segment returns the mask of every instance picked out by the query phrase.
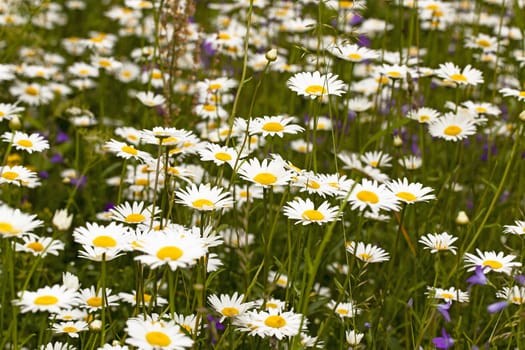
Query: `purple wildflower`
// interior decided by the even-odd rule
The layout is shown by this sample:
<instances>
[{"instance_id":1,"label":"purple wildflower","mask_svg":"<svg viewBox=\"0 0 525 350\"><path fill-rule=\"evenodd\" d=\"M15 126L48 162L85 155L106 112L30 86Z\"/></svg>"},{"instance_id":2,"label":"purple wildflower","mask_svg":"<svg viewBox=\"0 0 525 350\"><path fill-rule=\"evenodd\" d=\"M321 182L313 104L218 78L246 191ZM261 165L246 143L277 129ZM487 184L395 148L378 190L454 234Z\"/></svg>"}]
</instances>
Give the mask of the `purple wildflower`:
<instances>
[{"instance_id":1,"label":"purple wildflower","mask_svg":"<svg viewBox=\"0 0 525 350\"><path fill-rule=\"evenodd\" d=\"M57 144L65 143L65 142L69 141L70 138L68 134L60 130L59 130L56 137L56 140L55 140Z\"/></svg>"},{"instance_id":2,"label":"purple wildflower","mask_svg":"<svg viewBox=\"0 0 525 350\"><path fill-rule=\"evenodd\" d=\"M509 305L509 302L507 301L499 301L501 302L496 302L492 304L491 304L487 307L487 311L492 314L503 310L504 309Z\"/></svg>"},{"instance_id":3,"label":"purple wildflower","mask_svg":"<svg viewBox=\"0 0 525 350\"><path fill-rule=\"evenodd\" d=\"M442 336L440 337L433 338L432 341L437 349L447 349L451 348L454 344L455 342L453 338L448 334L446 332L445 328L442 328Z\"/></svg>"},{"instance_id":4,"label":"purple wildflower","mask_svg":"<svg viewBox=\"0 0 525 350\"><path fill-rule=\"evenodd\" d=\"M514 278L520 285L525 286L525 275L521 274L516 274L515 273Z\"/></svg>"},{"instance_id":5,"label":"purple wildflower","mask_svg":"<svg viewBox=\"0 0 525 350\"><path fill-rule=\"evenodd\" d=\"M474 274L467 279L467 283L469 283L469 288L477 284L481 285L485 285L489 282L488 281L484 272L484 267L480 266L476 266L476 268Z\"/></svg>"},{"instance_id":6,"label":"purple wildflower","mask_svg":"<svg viewBox=\"0 0 525 350\"><path fill-rule=\"evenodd\" d=\"M51 163L56 164L65 162L63 156L59 153L55 153L51 156L50 161Z\"/></svg>"},{"instance_id":7,"label":"purple wildflower","mask_svg":"<svg viewBox=\"0 0 525 350\"><path fill-rule=\"evenodd\" d=\"M452 303L453 302L449 301L444 304L439 304L437 305L437 309L444 318L446 322L450 322L451 320L449 313L450 312L448 312L452 305Z\"/></svg>"}]
</instances>

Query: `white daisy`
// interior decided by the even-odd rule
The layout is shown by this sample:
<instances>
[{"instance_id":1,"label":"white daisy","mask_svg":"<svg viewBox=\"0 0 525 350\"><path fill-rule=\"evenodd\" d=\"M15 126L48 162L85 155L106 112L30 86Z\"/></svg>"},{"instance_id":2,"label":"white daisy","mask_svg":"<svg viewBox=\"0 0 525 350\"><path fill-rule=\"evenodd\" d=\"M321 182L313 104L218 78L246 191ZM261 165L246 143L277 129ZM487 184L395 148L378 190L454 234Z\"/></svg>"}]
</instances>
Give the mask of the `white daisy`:
<instances>
[{"instance_id":1,"label":"white daisy","mask_svg":"<svg viewBox=\"0 0 525 350\"><path fill-rule=\"evenodd\" d=\"M354 255L359 259L367 263L374 263L386 261L390 259L388 252L383 249L371 244L366 244L362 242L353 242L353 241L346 244L346 251Z\"/></svg>"},{"instance_id":2,"label":"white daisy","mask_svg":"<svg viewBox=\"0 0 525 350\"><path fill-rule=\"evenodd\" d=\"M256 185L265 187L283 185L287 185L292 177L291 171L285 169L280 161L264 159L261 163L258 159L254 158L242 163L237 173L245 180L252 182Z\"/></svg>"},{"instance_id":3,"label":"white daisy","mask_svg":"<svg viewBox=\"0 0 525 350\"><path fill-rule=\"evenodd\" d=\"M435 195L430 193L434 190L429 187L423 187L423 185L419 183L409 183L406 177L402 179L392 180L387 183L387 186L392 193L401 201L407 204L413 204L413 203L431 200L436 198Z\"/></svg>"},{"instance_id":4,"label":"white daisy","mask_svg":"<svg viewBox=\"0 0 525 350\"><path fill-rule=\"evenodd\" d=\"M233 206L233 200L229 192L223 192L223 189L218 187L212 187L208 184L202 184L198 186L193 184L188 188L179 190L174 193L178 199L176 202L195 209L203 211L210 211L225 208L229 208Z\"/></svg>"},{"instance_id":5,"label":"white daisy","mask_svg":"<svg viewBox=\"0 0 525 350\"><path fill-rule=\"evenodd\" d=\"M467 137L476 133L476 125L472 119L466 118L464 116L452 113L446 113L443 117L435 119L431 124L430 122L428 131L432 136L444 139L448 141L458 141L467 138Z\"/></svg>"},{"instance_id":6,"label":"white daisy","mask_svg":"<svg viewBox=\"0 0 525 350\"><path fill-rule=\"evenodd\" d=\"M314 99L318 97L323 97L327 95L335 95L340 96L346 92L346 85L342 80L338 80L338 76L331 73L324 75L317 71L313 72L314 73L306 72L297 73L287 81L287 85L291 90L296 92L301 96L305 96Z\"/></svg>"},{"instance_id":7,"label":"white daisy","mask_svg":"<svg viewBox=\"0 0 525 350\"><path fill-rule=\"evenodd\" d=\"M166 100L163 95L156 94L150 91L146 92L139 92L135 95L137 99L139 99L141 103L148 107L154 107L162 105L166 102Z\"/></svg>"},{"instance_id":8,"label":"white daisy","mask_svg":"<svg viewBox=\"0 0 525 350\"><path fill-rule=\"evenodd\" d=\"M440 64L438 69L435 72L436 75L441 78L448 82L452 82L458 85L477 85L484 82L482 72L478 70L471 67L471 65L467 65L462 71L458 66L450 62L443 63L445 64Z\"/></svg>"},{"instance_id":9,"label":"white daisy","mask_svg":"<svg viewBox=\"0 0 525 350\"><path fill-rule=\"evenodd\" d=\"M214 294L208 296L208 301L215 310L222 315L220 322L223 322L225 318L234 317L241 315L250 309L255 305L251 302L243 303L244 294L239 295L235 292L231 297L225 294L218 296Z\"/></svg>"},{"instance_id":10,"label":"white daisy","mask_svg":"<svg viewBox=\"0 0 525 350\"><path fill-rule=\"evenodd\" d=\"M264 117L252 119L249 125L249 135L262 134L263 137L268 136L277 136L282 137L286 134L295 134L303 131L304 128L296 124L290 124L297 119L293 117L275 116L262 116Z\"/></svg>"},{"instance_id":11,"label":"white daisy","mask_svg":"<svg viewBox=\"0 0 525 350\"><path fill-rule=\"evenodd\" d=\"M469 301L469 296L468 292L464 292L454 287L451 287L447 289L438 288L436 287L432 287L428 286L427 288L428 292L426 294L431 298L442 299L448 302L456 301L461 303Z\"/></svg>"},{"instance_id":12,"label":"white daisy","mask_svg":"<svg viewBox=\"0 0 525 350\"><path fill-rule=\"evenodd\" d=\"M436 233L432 234L428 234L420 238L419 242L425 246L424 249L430 249L430 253L436 253L442 251L451 251L455 256L457 247L451 245L458 239L458 238L447 233L448 232L444 232L439 234Z\"/></svg>"},{"instance_id":13,"label":"white daisy","mask_svg":"<svg viewBox=\"0 0 525 350\"><path fill-rule=\"evenodd\" d=\"M298 198L293 201L287 203L283 209L284 213L289 219L296 220L296 224L309 225L307 224L315 223L319 225L333 221L338 220L338 213L339 209L336 207L331 207L327 201L323 202L316 210L313 202L308 198L305 200Z\"/></svg>"},{"instance_id":14,"label":"white daisy","mask_svg":"<svg viewBox=\"0 0 525 350\"><path fill-rule=\"evenodd\" d=\"M502 252L488 251L483 252L476 248L477 255L466 253L464 257L465 264L468 268L468 271L473 271L478 266L482 267L485 273L492 271L506 273L504 274L510 275L513 269L522 266L521 262L512 261L517 258L515 255L506 255Z\"/></svg>"},{"instance_id":15,"label":"white daisy","mask_svg":"<svg viewBox=\"0 0 525 350\"><path fill-rule=\"evenodd\" d=\"M352 210L358 209L358 210L363 211L367 208L376 213L380 210L392 210L397 211L399 208L398 203L398 199L388 188L385 184L379 184L375 181L371 181L367 179L363 179L361 183L356 183L351 190L350 195L342 194L341 197L346 199L351 205Z\"/></svg>"}]
</instances>

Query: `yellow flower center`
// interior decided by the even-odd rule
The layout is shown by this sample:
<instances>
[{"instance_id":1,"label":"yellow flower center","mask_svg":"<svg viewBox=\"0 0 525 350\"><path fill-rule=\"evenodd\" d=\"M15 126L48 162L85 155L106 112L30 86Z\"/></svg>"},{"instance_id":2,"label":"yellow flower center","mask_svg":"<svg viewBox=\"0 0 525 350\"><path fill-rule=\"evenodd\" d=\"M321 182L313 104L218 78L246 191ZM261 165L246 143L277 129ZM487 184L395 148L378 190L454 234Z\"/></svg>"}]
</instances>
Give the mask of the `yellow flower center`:
<instances>
[{"instance_id":1,"label":"yellow flower center","mask_svg":"<svg viewBox=\"0 0 525 350\"><path fill-rule=\"evenodd\" d=\"M152 80L153 79L160 79L162 78L162 74L159 72L155 71L151 73Z\"/></svg>"},{"instance_id":2,"label":"yellow flower center","mask_svg":"<svg viewBox=\"0 0 525 350\"><path fill-rule=\"evenodd\" d=\"M480 46L485 47L489 47L491 46L491 42L489 40L483 39L478 39L476 43Z\"/></svg>"},{"instance_id":3,"label":"yellow flower center","mask_svg":"<svg viewBox=\"0 0 525 350\"><path fill-rule=\"evenodd\" d=\"M101 307L102 305L102 301L103 301L101 297L95 296L87 299L86 302L89 306L94 307Z\"/></svg>"},{"instance_id":4,"label":"yellow flower center","mask_svg":"<svg viewBox=\"0 0 525 350\"><path fill-rule=\"evenodd\" d=\"M216 107L215 106L210 104L207 104L203 106L203 108L206 112L207 111L211 112L216 111Z\"/></svg>"},{"instance_id":5,"label":"yellow flower center","mask_svg":"<svg viewBox=\"0 0 525 350\"><path fill-rule=\"evenodd\" d=\"M323 86L319 85L309 85L305 90L306 93L314 95L321 95L326 94L327 91Z\"/></svg>"},{"instance_id":6,"label":"yellow flower center","mask_svg":"<svg viewBox=\"0 0 525 350\"><path fill-rule=\"evenodd\" d=\"M88 75L89 73L90 72L86 69L81 69L78 71L79 75Z\"/></svg>"},{"instance_id":7,"label":"yellow flower center","mask_svg":"<svg viewBox=\"0 0 525 350\"><path fill-rule=\"evenodd\" d=\"M354 3L353 1L341 1L339 2L340 8L345 8L352 7Z\"/></svg>"},{"instance_id":8,"label":"yellow flower center","mask_svg":"<svg viewBox=\"0 0 525 350\"><path fill-rule=\"evenodd\" d=\"M26 245L26 247L36 252L40 252L44 250L45 249L44 245L39 242L31 242Z\"/></svg>"},{"instance_id":9,"label":"yellow flower center","mask_svg":"<svg viewBox=\"0 0 525 350\"><path fill-rule=\"evenodd\" d=\"M282 317L278 315L271 315L266 318L265 322L264 322L266 326L274 328L281 328L285 326L286 324L286 320Z\"/></svg>"},{"instance_id":10,"label":"yellow flower center","mask_svg":"<svg viewBox=\"0 0 525 350\"><path fill-rule=\"evenodd\" d=\"M122 71L121 74L122 77L126 78L130 78L132 75L132 73L131 72L126 70L127 71Z\"/></svg>"},{"instance_id":11,"label":"yellow flower center","mask_svg":"<svg viewBox=\"0 0 525 350\"><path fill-rule=\"evenodd\" d=\"M376 80L379 82L377 83L382 84L386 84L390 82L390 79L386 76L382 76Z\"/></svg>"},{"instance_id":12,"label":"yellow flower center","mask_svg":"<svg viewBox=\"0 0 525 350\"><path fill-rule=\"evenodd\" d=\"M277 177L270 173L259 173L252 179L255 181L263 185L270 185L276 182L277 181Z\"/></svg>"},{"instance_id":13,"label":"yellow flower center","mask_svg":"<svg viewBox=\"0 0 525 350\"><path fill-rule=\"evenodd\" d=\"M138 152L135 148L131 146L126 145L122 147L121 150L122 151L129 154L133 155L137 155L138 153Z\"/></svg>"},{"instance_id":14,"label":"yellow flower center","mask_svg":"<svg viewBox=\"0 0 525 350\"><path fill-rule=\"evenodd\" d=\"M177 260L183 255L183 251L179 248L175 246L165 246L158 250L156 255L159 259L164 260L168 259L171 260Z\"/></svg>"},{"instance_id":15,"label":"yellow flower center","mask_svg":"<svg viewBox=\"0 0 525 350\"><path fill-rule=\"evenodd\" d=\"M450 136L456 136L462 132L462 129L458 126L454 125L450 125L445 128L443 132L447 135Z\"/></svg>"},{"instance_id":16,"label":"yellow flower center","mask_svg":"<svg viewBox=\"0 0 525 350\"><path fill-rule=\"evenodd\" d=\"M387 73L388 75L389 76L393 78L397 78L401 77L401 73L397 71L392 71Z\"/></svg>"},{"instance_id":17,"label":"yellow flower center","mask_svg":"<svg viewBox=\"0 0 525 350\"><path fill-rule=\"evenodd\" d=\"M29 148L33 146L33 144L30 140L26 139L22 139L22 140L17 141L17 144L20 146L24 147Z\"/></svg>"},{"instance_id":18,"label":"yellow flower center","mask_svg":"<svg viewBox=\"0 0 525 350\"><path fill-rule=\"evenodd\" d=\"M142 179L138 179L135 181L135 185L142 186L144 186L148 185L149 181L147 179L141 178Z\"/></svg>"},{"instance_id":19,"label":"yellow flower center","mask_svg":"<svg viewBox=\"0 0 525 350\"><path fill-rule=\"evenodd\" d=\"M278 305L275 303L271 302L267 302L266 304L266 308L270 309L274 309L278 308Z\"/></svg>"},{"instance_id":20,"label":"yellow flower center","mask_svg":"<svg viewBox=\"0 0 525 350\"><path fill-rule=\"evenodd\" d=\"M373 167L377 167L379 164L379 162L377 161L370 161L369 164Z\"/></svg>"},{"instance_id":21,"label":"yellow flower center","mask_svg":"<svg viewBox=\"0 0 525 350\"><path fill-rule=\"evenodd\" d=\"M454 295L450 293L445 292L441 294L442 298L445 299L453 299L454 297Z\"/></svg>"},{"instance_id":22,"label":"yellow flower center","mask_svg":"<svg viewBox=\"0 0 525 350\"><path fill-rule=\"evenodd\" d=\"M27 88L26 86L25 93L27 93L29 95L33 96L37 96L38 94L38 89L32 86L28 86Z\"/></svg>"},{"instance_id":23,"label":"yellow flower center","mask_svg":"<svg viewBox=\"0 0 525 350\"><path fill-rule=\"evenodd\" d=\"M229 317L235 316L239 314L239 313L238 309L231 307L226 307L222 309L221 312L224 316Z\"/></svg>"},{"instance_id":24,"label":"yellow flower center","mask_svg":"<svg viewBox=\"0 0 525 350\"><path fill-rule=\"evenodd\" d=\"M227 161L232 160L232 158L230 154L223 152L218 152L215 154L215 158L222 161Z\"/></svg>"},{"instance_id":25,"label":"yellow flower center","mask_svg":"<svg viewBox=\"0 0 525 350\"><path fill-rule=\"evenodd\" d=\"M100 235L102 236L97 236L94 240L93 238L92 244L97 247L105 248L109 248L117 246L117 242L113 237L105 235Z\"/></svg>"},{"instance_id":26,"label":"yellow flower center","mask_svg":"<svg viewBox=\"0 0 525 350\"><path fill-rule=\"evenodd\" d=\"M360 60L362 59L362 55L355 53L350 53L352 54L348 54L347 57L352 60Z\"/></svg>"},{"instance_id":27,"label":"yellow flower center","mask_svg":"<svg viewBox=\"0 0 525 350\"><path fill-rule=\"evenodd\" d=\"M363 191L358 192L356 196L358 200L365 202L373 204L375 204L379 202L379 197L373 192L365 190L361 190Z\"/></svg>"},{"instance_id":28,"label":"yellow flower center","mask_svg":"<svg viewBox=\"0 0 525 350\"><path fill-rule=\"evenodd\" d=\"M519 94L520 97L525 97L525 91L520 91Z\"/></svg>"},{"instance_id":29,"label":"yellow flower center","mask_svg":"<svg viewBox=\"0 0 525 350\"><path fill-rule=\"evenodd\" d=\"M48 305L52 305L56 304L59 300L58 298L52 295L44 295L36 297L33 302L36 305L41 305L43 306Z\"/></svg>"},{"instance_id":30,"label":"yellow flower center","mask_svg":"<svg viewBox=\"0 0 525 350\"><path fill-rule=\"evenodd\" d=\"M0 118L4 117L5 115L6 114L2 111L0 111Z\"/></svg>"},{"instance_id":31,"label":"yellow flower center","mask_svg":"<svg viewBox=\"0 0 525 350\"><path fill-rule=\"evenodd\" d=\"M209 87L210 90L217 90L221 88L222 86L222 84L218 83L213 83L215 84L210 84Z\"/></svg>"},{"instance_id":32,"label":"yellow flower center","mask_svg":"<svg viewBox=\"0 0 525 350\"><path fill-rule=\"evenodd\" d=\"M423 115L419 117L419 121L422 122L426 122L430 120L430 117L426 115Z\"/></svg>"},{"instance_id":33,"label":"yellow flower center","mask_svg":"<svg viewBox=\"0 0 525 350\"><path fill-rule=\"evenodd\" d=\"M144 302L148 302L150 301L152 296L146 293L145 294L144 292L143 297Z\"/></svg>"},{"instance_id":34,"label":"yellow flower center","mask_svg":"<svg viewBox=\"0 0 525 350\"><path fill-rule=\"evenodd\" d=\"M305 210L301 215L303 219L314 221L319 221L324 219L324 215L319 211L314 209L308 209L310 210Z\"/></svg>"},{"instance_id":35,"label":"yellow flower center","mask_svg":"<svg viewBox=\"0 0 525 350\"><path fill-rule=\"evenodd\" d=\"M151 345L161 347L165 347L170 345L171 344L171 340L169 336L162 332L156 331L153 331L146 333L146 341Z\"/></svg>"},{"instance_id":36,"label":"yellow flower center","mask_svg":"<svg viewBox=\"0 0 525 350\"><path fill-rule=\"evenodd\" d=\"M229 34L225 33L219 33L217 36L218 39L223 40L230 40L231 38L231 36Z\"/></svg>"},{"instance_id":37,"label":"yellow flower center","mask_svg":"<svg viewBox=\"0 0 525 350\"><path fill-rule=\"evenodd\" d=\"M198 199L192 202L192 206L193 206L200 209L204 207L214 207L214 203L208 199L202 198L203 199Z\"/></svg>"},{"instance_id":38,"label":"yellow flower center","mask_svg":"<svg viewBox=\"0 0 525 350\"><path fill-rule=\"evenodd\" d=\"M407 192L399 192L395 194L397 195L396 196L404 200L411 202L417 199L417 198L414 194Z\"/></svg>"},{"instance_id":39,"label":"yellow flower center","mask_svg":"<svg viewBox=\"0 0 525 350\"><path fill-rule=\"evenodd\" d=\"M346 309L339 309L335 310L336 313L342 315L346 315L348 314L348 310Z\"/></svg>"},{"instance_id":40,"label":"yellow flower center","mask_svg":"<svg viewBox=\"0 0 525 350\"><path fill-rule=\"evenodd\" d=\"M145 216L139 213L134 213L130 214L125 217L125 221L129 223L138 223L142 222L145 218Z\"/></svg>"},{"instance_id":41,"label":"yellow flower center","mask_svg":"<svg viewBox=\"0 0 525 350\"><path fill-rule=\"evenodd\" d=\"M314 189L318 189L322 186L319 183L313 180L308 180L306 184L307 187L310 188Z\"/></svg>"},{"instance_id":42,"label":"yellow flower center","mask_svg":"<svg viewBox=\"0 0 525 350\"><path fill-rule=\"evenodd\" d=\"M486 113L487 111L487 109L483 107L476 107L475 109L477 113Z\"/></svg>"},{"instance_id":43,"label":"yellow flower center","mask_svg":"<svg viewBox=\"0 0 525 350\"><path fill-rule=\"evenodd\" d=\"M280 123L276 122L267 122L269 123L265 123L262 127L263 130L269 132L279 132L284 130L284 128Z\"/></svg>"},{"instance_id":44,"label":"yellow flower center","mask_svg":"<svg viewBox=\"0 0 525 350\"><path fill-rule=\"evenodd\" d=\"M369 261L372 256L370 254L366 253L362 253L358 255L363 261Z\"/></svg>"},{"instance_id":45,"label":"yellow flower center","mask_svg":"<svg viewBox=\"0 0 525 350\"><path fill-rule=\"evenodd\" d=\"M503 265L501 262L494 260L484 260L482 264L483 267L487 266L493 269L499 269L503 267Z\"/></svg>"},{"instance_id":46,"label":"yellow flower center","mask_svg":"<svg viewBox=\"0 0 525 350\"><path fill-rule=\"evenodd\" d=\"M467 77L462 74L456 73L458 74L452 74L450 77L451 80L456 81L466 82L467 81Z\"/></svg>"},{"instance_id":47,"label":"yellow flower center","mask_svg":"<svg viewBox=\"0 0 525 350\"><path fill-rule=\"evenodd\" d=\"M523 300L522 299L522 298L518 296L514 296L513 298L512 296L512 301L516 303L520 303L521 304Z\"/></svg>"},{"instance_id":48,"label":"yellow flower center","mask_svg":"<svg viewBox=\"0 0 525 350\"><path fill-rule=\"evenodd\" d=\"M100 66L106 68L112 67L110 66L112 65L111 62L109 60L100 60L99 63Z\"/></svg>"},{"instance_id":49,"label":"yellow flower center","mask_svg":"<svg viewBox=\"0 0 525 350\"><path fill-rule=\"evenodd\" d=\"M65 332L70 333L74 333L78 332L78 329L75 327L71 326L67 326L62 329Z\"/></svg>"},{"instance_id":50,"label":"yellow flower center","mask_svg":"<svg viewBox=\"0 0 525 350\"><path fill-rule=\"evenodd\" d=\"M10 223L6 222L0 222L0 233L7 234L16 234L20 232L21 231L15 230L15 229Z\"/></svg>"},{"instance_id":51,"label":"yellow flower center","mask_svg":"<svg viewBox=\"0 0 525 350\"><path fill-rule=\"evenodd\" d=\"M19 174L15 172L11 171L6 171L2 173L2 177L8 180L14 180L18 178L19 176Z\"/></svg>"}]
</instances>

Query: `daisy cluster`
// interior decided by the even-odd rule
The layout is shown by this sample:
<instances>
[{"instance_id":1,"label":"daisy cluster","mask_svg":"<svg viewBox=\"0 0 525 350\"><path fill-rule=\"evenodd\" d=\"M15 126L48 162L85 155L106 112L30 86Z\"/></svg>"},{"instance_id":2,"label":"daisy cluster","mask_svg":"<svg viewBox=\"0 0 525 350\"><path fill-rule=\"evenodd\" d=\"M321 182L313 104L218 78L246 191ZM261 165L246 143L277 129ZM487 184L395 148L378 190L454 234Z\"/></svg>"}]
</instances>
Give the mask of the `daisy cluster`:
<instances>
[{"instance_id":1,"label":"daisy cluster","mask_svg":"<svg viewBox=\"0 0 525 350\"><path fill-rule=\"evenodd\" d=\"M193 2L184 0L44 1L0 0L0 22L2 26L0 76L0 236L0 299L0 347L51 349L222 349L383 348L520 347L523 343L522 306L525 302L522 247L524 234L522 165L525 88L524 1L478 1L400 0L395 2L322 0L275 1L259 0ZM500 313L497 322L488 315Z\"/></svg>"}]
</instances>

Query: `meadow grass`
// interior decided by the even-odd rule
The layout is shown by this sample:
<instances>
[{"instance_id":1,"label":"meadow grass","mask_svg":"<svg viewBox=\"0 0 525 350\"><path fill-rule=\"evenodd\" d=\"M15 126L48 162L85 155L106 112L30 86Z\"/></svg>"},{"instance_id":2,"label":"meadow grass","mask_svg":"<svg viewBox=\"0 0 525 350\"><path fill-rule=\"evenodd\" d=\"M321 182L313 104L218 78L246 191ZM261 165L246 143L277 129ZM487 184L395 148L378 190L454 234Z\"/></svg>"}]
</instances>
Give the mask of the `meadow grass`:
<instances>
[{"instance_id":1,"label":"meadow grass","mask_svg":"<svg viewBox=\"0 0 525 350\"><path fill-rule=\"evenodd\" d=\"M522 272L525 226L523 196L525 97L525 3L521 0L290 1L250 0L223 2L169 0L81 1L0 1L0 160L0 303L0 348L61 350L80 349L518 349L525 348L524 329L525 277Z\"/></svg>"}]
</instances>

